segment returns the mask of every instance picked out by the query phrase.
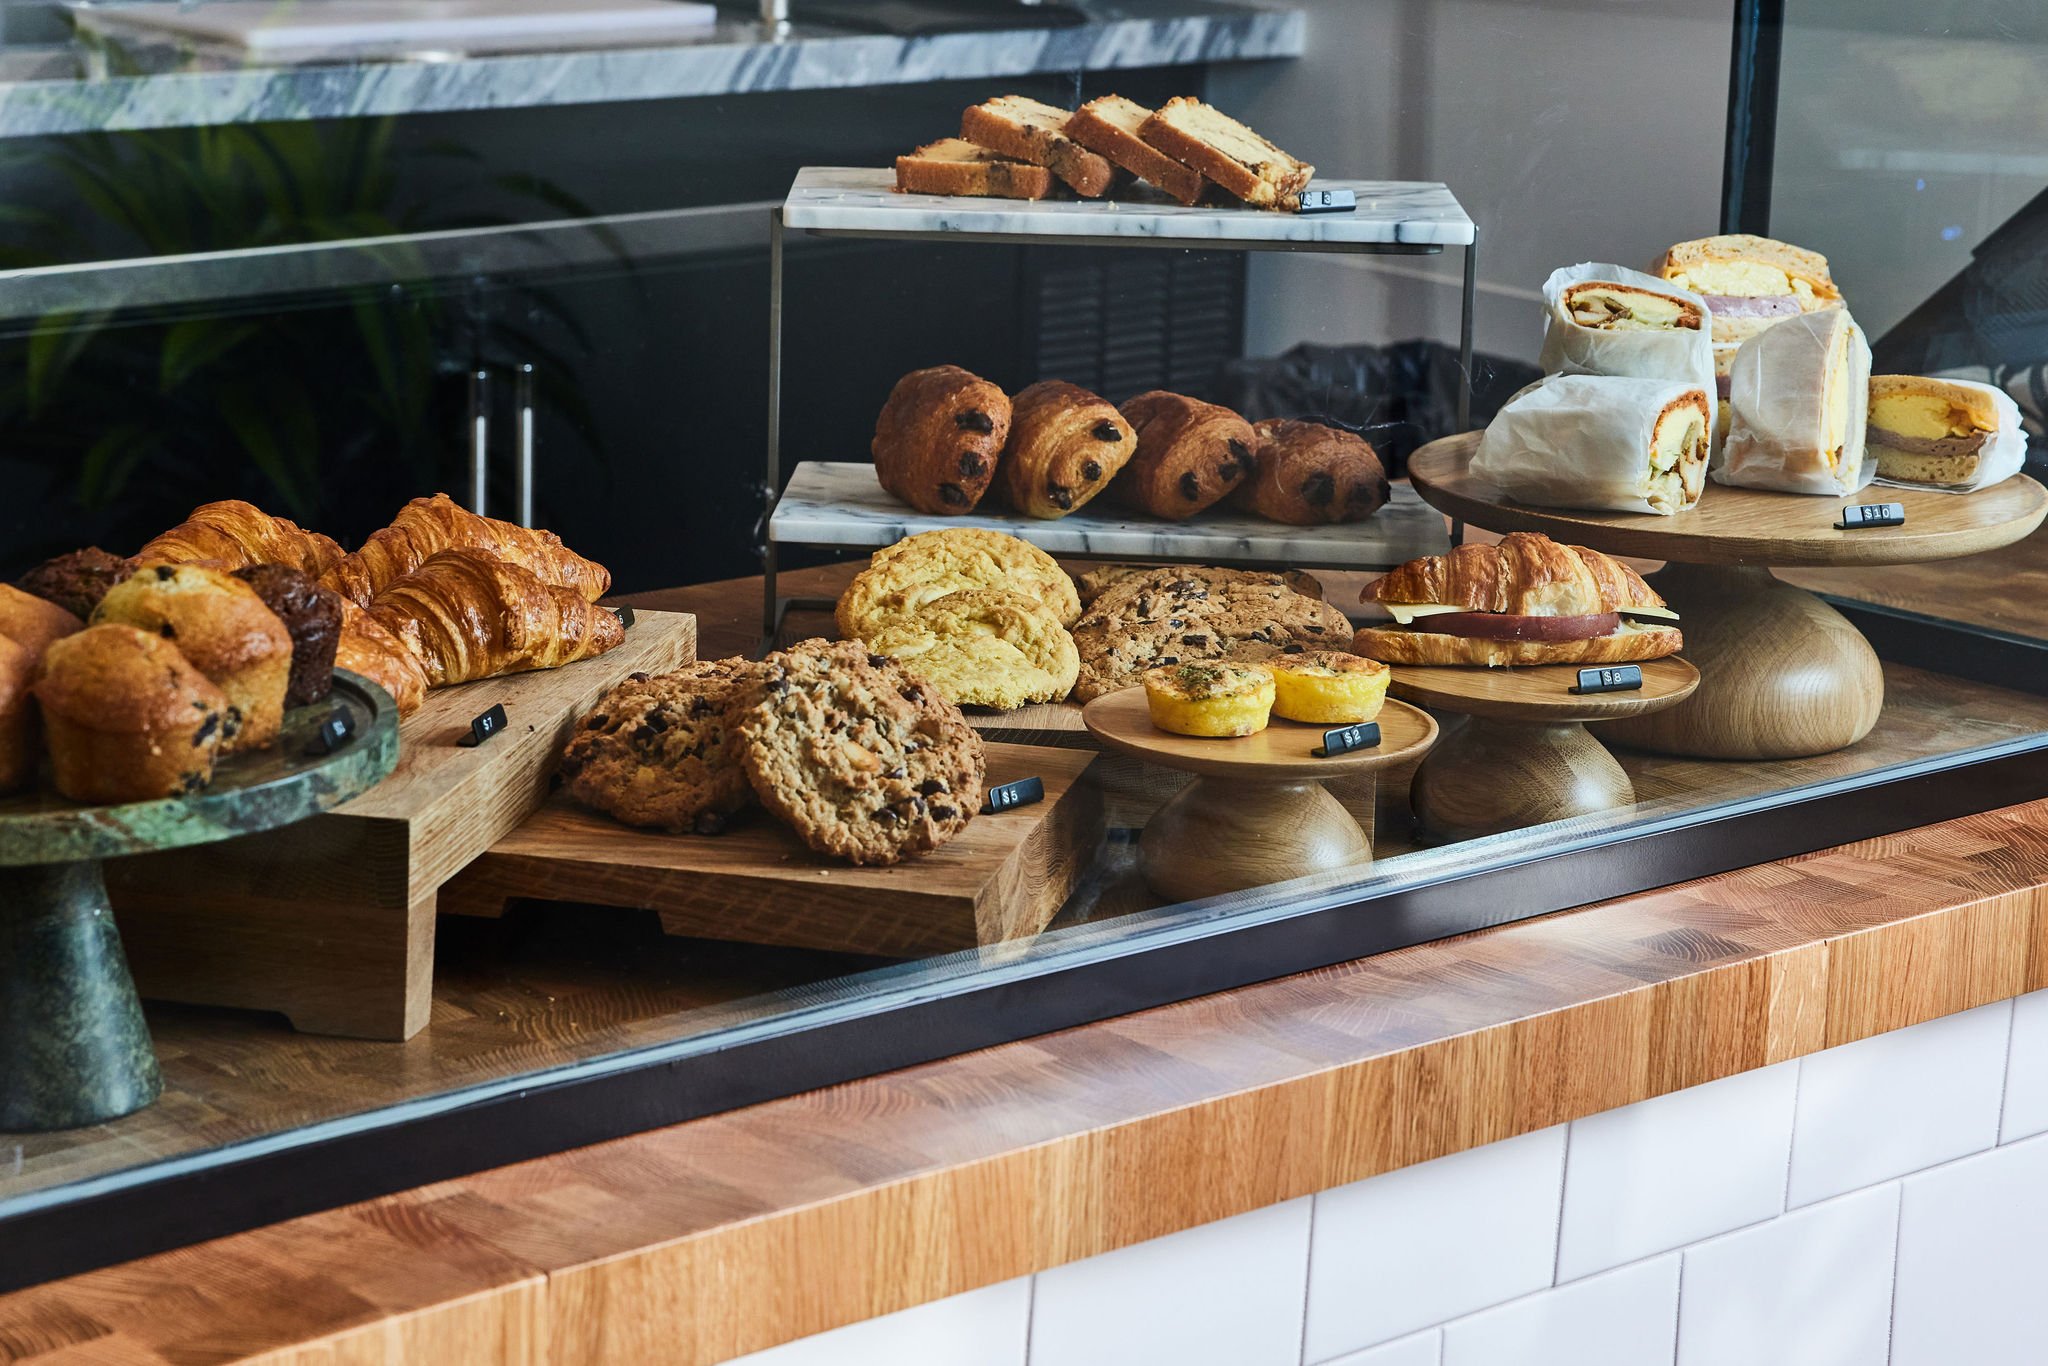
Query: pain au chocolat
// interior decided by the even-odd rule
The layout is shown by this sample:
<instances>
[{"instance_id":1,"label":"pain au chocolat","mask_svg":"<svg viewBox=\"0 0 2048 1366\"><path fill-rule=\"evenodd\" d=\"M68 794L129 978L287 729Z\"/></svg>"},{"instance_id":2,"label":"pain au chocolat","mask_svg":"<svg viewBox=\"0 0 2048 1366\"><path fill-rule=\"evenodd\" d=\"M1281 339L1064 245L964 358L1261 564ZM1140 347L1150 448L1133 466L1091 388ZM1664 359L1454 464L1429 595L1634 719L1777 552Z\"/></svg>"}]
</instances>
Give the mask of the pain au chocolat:
<instances>
[{"instance_id":1,"label":"pain au chocolat","mask_svg":"<svg viewBox=\"0 0 2048 1366\"><path fill-rule=\"evenodd\" d=\"M1662 658L1683 648L1674 613L1634 570L1607 555L1584 547L1561 545L1538 533L1512 533L1496 545L1466 544L1445 555L1420 558L1398 567L1366 587L1362 600L1386 606L1395 624L1360 628L1352 644L1355 653L1390 664L1500 666L1551 664L1611 664Z\"/></svg>"}]
</instances>

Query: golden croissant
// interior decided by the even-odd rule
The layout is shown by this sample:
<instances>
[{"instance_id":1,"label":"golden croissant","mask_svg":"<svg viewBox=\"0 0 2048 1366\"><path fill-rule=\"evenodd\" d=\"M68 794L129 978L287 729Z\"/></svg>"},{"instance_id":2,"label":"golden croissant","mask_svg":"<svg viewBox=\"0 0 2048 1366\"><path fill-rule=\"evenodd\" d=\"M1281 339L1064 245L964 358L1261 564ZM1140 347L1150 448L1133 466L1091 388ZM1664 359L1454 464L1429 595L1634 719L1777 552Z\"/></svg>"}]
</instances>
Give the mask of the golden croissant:
<instances>
[{"instance_id":1,"label":"golden croissant","mask_svg":"<svg viewBox=\"0 0 2048 1366\"><path fill-rule=\"evenodd\" d=\"M426 671L412 651L363 608L344 598L342 602L342 622L334 662L336 668L347 670L375 682L393 697L401 717L410 715L422 705L427 685Z\"/></svg>"},{"instance_id":2,"label":"golden croissant","mask_svg":"<svg viewBox=\"0 0 2048 1366\"><path fill-rule=\"evenodd\" d=\"M616 614L585 600L577 590L546 583L527 567L475 548L442 551L377 595L369 614L409 649L424 668L429 687L440 687L508 673L551 668L598 655L624 642L624 629Z\"/></svg>"},{"instance_id":3,"label":"golden croissant","mask_svg":"<svg viewBox=\"0 0 2048 1366\"><path fill-rule=\"evenodd\" d=\"M1364 600L1407 605L1438 604L1457 606L1469 611L1515 614L1570 615L1609 613L1625 607L1664 607L1664 601L1633 569L1603 553L1583 547L1560 544L1541 534L1520 532L1508 534L1497 545L1464 544L1447 554L1410 560L1367 586Z\"/></svg>"},{"instance_id":4,"label":"golden croissant","mask_svg":"<svg viewBox=\"0 0 2048 1366\"><path fill-rule=\"evenodd\" d=\"M374 533L363 546L327 571L322 583L366 608L380 592L421 567L432 555L450 549L475 548L525 567L545 583L575 589L586 601L595 601L610 589L610 573L601 565L575 554L552 532L530 529L467 511L444 494L409 501L389 526Z\"/></svg>"},{"instance_id":5,"label":"golden croissant","mask_svg":"<svg viewBox=\"0 0 2048 1366\"><path fill-rule=\"evenodd\" d=\"M246 501L228 500L204 504L193 511L184 522L149 541L137 556L138 564L208 562L225 572L260 564L284 564L317 579L343 558L341 547L328 536L299 527L290 520L270 515Z\"/></svg>"}]
</instances>

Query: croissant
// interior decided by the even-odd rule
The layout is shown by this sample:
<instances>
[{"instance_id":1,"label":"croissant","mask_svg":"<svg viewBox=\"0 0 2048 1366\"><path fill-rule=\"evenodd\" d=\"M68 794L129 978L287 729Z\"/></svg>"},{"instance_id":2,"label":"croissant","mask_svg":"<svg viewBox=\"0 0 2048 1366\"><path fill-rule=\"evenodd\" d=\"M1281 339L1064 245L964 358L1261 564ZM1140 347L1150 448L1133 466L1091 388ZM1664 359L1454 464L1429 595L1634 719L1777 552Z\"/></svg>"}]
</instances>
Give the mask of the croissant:
<instances>
[{"instance_id":1,"label":"croissant","mask_svg":"<svg viewBox=\"0 0 2048 1366\"><path fill-rule=\"evenodd\" d=\"M467 511L443 493L410 501L387 527L374 533L363 546L326 571L321 583L366 608L381 591L419 568L439 551L462 548L481 549L500 559L521 564L545 583L575 589L586 601L595 601L610 588L610 574L604 567L569 550L553 532L529 529Z\"/></svg>"},{"instance_id":2,"label":"croissant","mask_svg":"<svg viewBox=\"0 0 2048 1366\"><path fill-rule=\"evenodd\" d=\"M227 500L204 504L193 511L184 522L149 541L136 558L139 563L188 563L204 561L225 572L258 564L285 564L318 579L344 557L340 546L328 536L301 528L287 519L273 516L245 501Z\"/></svg>"},{"instance_id":3,"label":"croissant","mask_svg":"<svg viewBox=\"0 0 2048 1366\"><path fill-rule=\"evenodd\" d=\"M346 598L342 599L342 624L337 643L334 666L364 677L381 686L394 699L401 717L410 715L422 705L427 685L426 671L411 650L364 609Z\"/></svg>"},{"instance_id":4,"label":"croissant","mask_svg":"<svg viewBox=\"0 0 2048 1366\"><path fill-rule=\"evenodd\" d=\"M1509 533L1497 545L1465 544L1447 554L1408 561L1368 585L1361 600L1404 605L1443 604L1473 611L1528 615L1567 616L1611 613L1625 607L1664 607L1664 600L1632 569L1609 556L1584 547L1562 545L1539 533Z\"/></svg>"},{"instance_id":5,"label":"croissant","mask_svg":"<svg viewBox=\"0 0 2048 1366\"><path fill-rule=\"evenodd\" d=\"M474 548L442 551L377 595L369 614L410 649L425 670L428 686L439 687L508 673L552 668L601 654L624 642L624 629L617 615L584 599L577 590L546 583L525 566Z\"/></svg>"},{"instance_id":6,"label":"croissant","mask_svg":"<svg viewBox=\"0 0 2048 1366\"><path fill-rule=\"evenodd\" d=\"M1113 493L1130 506L1163 518L1182 521L1219 501L1255 470L1257 438L1251 426L1231 409L1157 389L1137 395L1121 404L1121 413L1136 433L1136 450L1114 485Z\"/></svg>"}]
</instances>

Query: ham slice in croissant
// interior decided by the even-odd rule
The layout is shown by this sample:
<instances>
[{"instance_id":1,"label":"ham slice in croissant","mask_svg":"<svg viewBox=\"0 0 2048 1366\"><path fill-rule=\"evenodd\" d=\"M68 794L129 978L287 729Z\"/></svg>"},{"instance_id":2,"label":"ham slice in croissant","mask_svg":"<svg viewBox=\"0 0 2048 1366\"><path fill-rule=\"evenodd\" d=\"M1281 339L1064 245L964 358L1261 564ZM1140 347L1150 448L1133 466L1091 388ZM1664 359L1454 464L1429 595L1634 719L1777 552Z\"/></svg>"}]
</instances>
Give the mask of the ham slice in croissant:
<instances>
[{"instance_id":1,"label":"ham slice in croissant","mask_svg":"<svg viewBox=\"0 0 2048 1366\"><path fill-rule=\"evenodd\" d=\"M369 614L409 649L423 667L429 687L446 686L507 673L551 668L601 654L624 642L624 628L615 614L586 600L577 590L546 583L527 567L477 549L442 550L376 595Z\"/></svg>"},{"instance_id":2,"label":"ham slice in croissant","mask_svg":"<svg viewBox=\"0 0 2048 1366\"><path fill-rule=\"evenodd\" d=\"M430 557L444 550L474 548L525 567L544 583L571 588L587 601L595 601L610 589L610 573L601 565L575 554L552 532L530 529L467 511L443 493L410 501L387 528L375 532L359 550L341 559L321 581L347 599L367 607L380 592L425 564Z\"/></svg>"},{"instance_id":3,"label":"ham slice in croissant","mask_svg":"<svg viewBox=\"0 0 2048 1366\"><path fill-rule=\"evenodd\" d=\"M200 505L184 522L154 538L143 547L137 559L140 564L207 562L225 572L260 564L285 564L317 579L343 558L341 546L325 535L300 528L290 520L268 514L248 502L227 500Z\"/></svg>"},{"instance_id":4,"label":"ham slice in croissant","mask_svg":"<svg viewBox=\"0 0 2048 1366\"><path fill-rule=\"evenodd\" d=\"M1634 570L1605 554L1583 547L1562 545L1536 533L1511 533L1496 545L1466 544L1445 555L1410 560L1367 586L1362 598L1387 605L1405 625L1361 627L1353 641L1354 652L1389 664L1506 666L1548 664L1609 664L1663 658L1683 648L1682 632L1672 626L1619 619L1615 614L1630 611L1670 617L1663 600ZM1449 624L1457 614L1549 619L1516 624L1512 629L1479 629L1481 622L1432 631L1433 616ZM1559 619L1576 619L1578 635Z\"/></svg>"},{"instance_id":5,"label":"ham slice in croissant","mask_svg":"<svg viewBox=\"0 0 2048 1366\"><path fill-rule=\"evenodd\" d=\"M363 608L344 598L342 602L342 622L334 663L336 668L347 670L375 682L393 697L401 717L410 715L422 705L427 685L426 671L412 651Z\"/></svg>"}]
</instances>

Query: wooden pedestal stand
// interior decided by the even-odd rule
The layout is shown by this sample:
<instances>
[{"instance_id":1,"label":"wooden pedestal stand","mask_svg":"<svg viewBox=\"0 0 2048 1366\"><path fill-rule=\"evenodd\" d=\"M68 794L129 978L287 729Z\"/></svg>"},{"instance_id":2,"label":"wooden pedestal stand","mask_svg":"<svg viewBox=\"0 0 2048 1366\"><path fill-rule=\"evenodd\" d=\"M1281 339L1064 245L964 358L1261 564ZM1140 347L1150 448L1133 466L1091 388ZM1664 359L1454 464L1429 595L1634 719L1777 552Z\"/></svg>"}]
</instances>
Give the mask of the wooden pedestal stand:
<instances>
[{"instance_id":1,"label":"wooden pedestal stand","mask_svg":"<svg viewBox=\"0 0 2048 1366\"><path fill-rule=\"evenodd\" d=\"M380 688L339 672L330 699L292 712L273 747L222 761L209 788L195 795L113 806L79 806L47 793L0 801L0 1132L63 1129L103 1122L149 1105L160 1092L160 1076L105 889L101 860L206 843L294 824L358 795L392 771L399 749L396 708ZM315 731L337 709L349 713L353 734L329 753L313 747ZM203 901L207 888L186 885L180 893Z\"/></svg>"},{"instance_id":2,"label":"wooden pedestal stand","mask_svg":"<svg viewBox=\"0 0 2048 1366\"><path fill-rule=\"evenodd\" d=\"M1422 834L1435 842L1466 839L1628 805L1636 799L1627 773L1586 729L1584 722L1631 718L1667 709L1693 694L1699 683L1699 672L1679 658L1643 662L1644 687L1636 691L1574 695L1577 666L1561 665L1528 668L1396 667L1390 690L1407 701L1471 718L1448 732L1423 761L1415 775L1411 798Z\"/></svg>"},{"instance_id":3,"label":"wooden pedestal stand","mask_svg":"<svg viewBox=\"0 0 2048 1366\"><path fill-rule=\"evenodd\" d=\"M1325 780L1362 774L1419 757L1434 743L1438 727L1424 712L1395 700L1386 703L1378 719L1383 739L1378 747L1325 758L1315 757L1325 728L1277 720L1256 735L1233 738L1190 737L1162 731L1152 725L1143 688L1131 688L1094 699L1082 711L1089 730L1106 748L1163 767L1194 773L1196 779L1150 818L1140 839L1140 869L1153 892L1176 901L1190 900L1365 863L1372 859L1371 835L1322 785Z\"/></svg>"},{"instance_id":4,"label":"wooden pedestal stand","mask_svg":"<svg viewBox=\"0 0 2048 1366\"><path fill-rule=\"evenodd\" d=\"M1450 516L1496 532L1531 531L1606 552L1671 562L1650 581L1681 616L1686 656L1700 669L1701 683L1691 699L1661 712L1603 724L1602 734L1654 752L1710 758L1777 759L1825 754L1857 742L1875 725L1884 697L1878 657L1849 622L1816 596L1773 578L1768 566L1876 566L1938 561L1995 550L2030 535L2048 515L2048 490L2024 475L1968 495L1878 487L1840 499L1710 485L1695 510L1670 516L1539 509L1512 502L1468 469L1481 434L1469 433L1429 443L1410 458L1408 473L1423 498ZM1833 527L1847 502L1900 502L1907 513L1904 526L1845 531Z\"/></svg>"}]
</instances>

